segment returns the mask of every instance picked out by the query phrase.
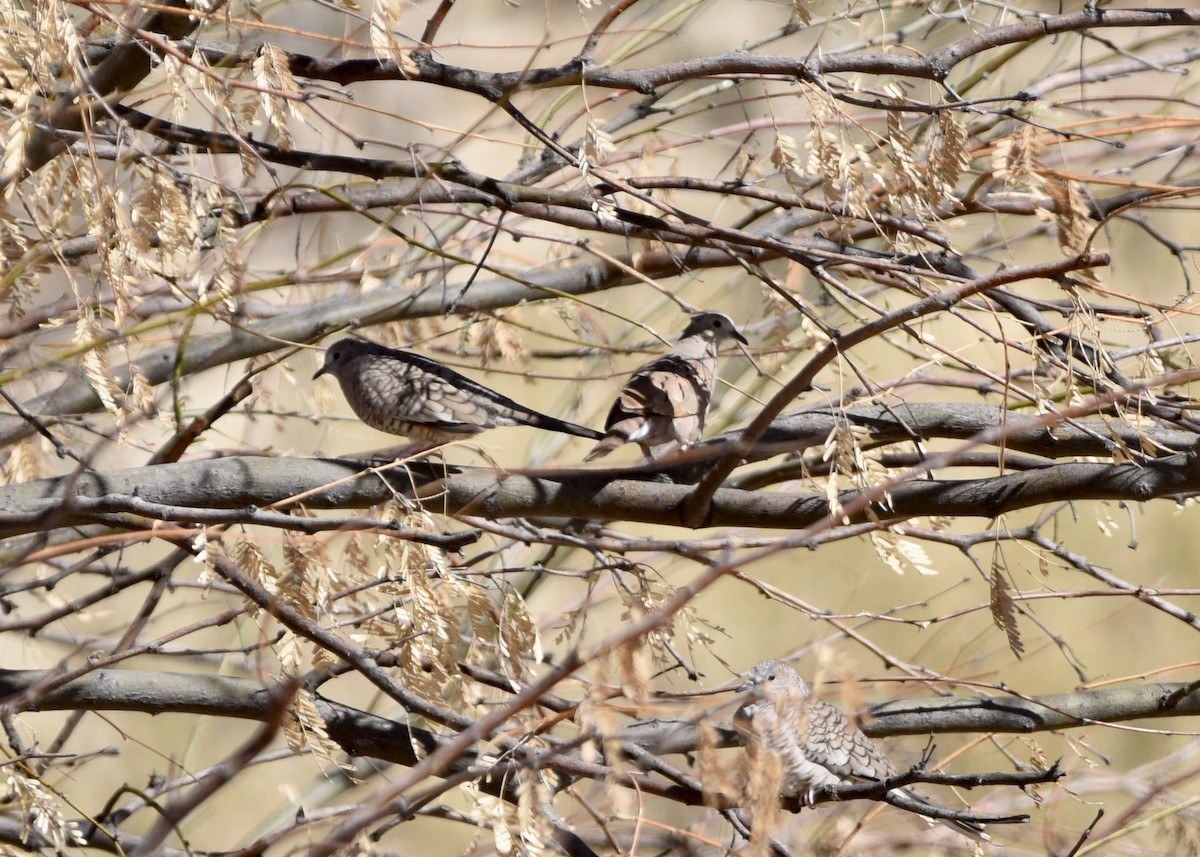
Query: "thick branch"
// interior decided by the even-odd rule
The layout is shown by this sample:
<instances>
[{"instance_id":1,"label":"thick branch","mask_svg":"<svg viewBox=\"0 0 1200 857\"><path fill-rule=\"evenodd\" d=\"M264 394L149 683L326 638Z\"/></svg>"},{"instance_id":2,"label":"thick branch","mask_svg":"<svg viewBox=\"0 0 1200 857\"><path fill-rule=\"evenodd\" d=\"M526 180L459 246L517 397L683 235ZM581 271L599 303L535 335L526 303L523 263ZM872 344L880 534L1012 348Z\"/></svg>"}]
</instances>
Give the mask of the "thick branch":
<instances>
[{"instance_id":1,"label":"thick branch","mask_svg":"<svg viewBox=\"0 0 1200 857\"><path fill-rule=\"evenodd\" d=\"M234 457L40 480L0 487L0 538L55 528L100 522L113 525L112 514L138 510L142 518L128 520L128 527L143 527L158 512L171 521L286 524L287 518L261 512L263 506L293 507L298 500L308 509L360 508L386 502L398 493L423 500L429 511L449 516L464 515L487 518L556 517L631 521L680 526L693 486L647 481L645 470L558 469L508 473L485 468L450 468L415 465L377 470L365 463L346 460ZM956 481L915 479L895 487L878 503L851 516L851 521L898 520L929 514L988 517L1049 502L1091 499L1140 501L1200 492L1200 471L1195 454L1173 455L1144 464L1065 463L994 477ZM718 489L706 525L800 530L826 518L830 513L827 495ZM844 507L854 502L859 492L843 492L839 498ZM211 510L233 510L225 516ZM446 541L436 535L425 540Z\"/></svg>"},{"instance_id":2,"label":"thick branch","mask_svg":"<svg viewBox=\"0 0 1200 857\"><path fill-rule=\"evenodd\" d=\"M1027 698L1017 696L966 698L922 698L878 703L870 707L867 718L860 725L863 732L872 737L950 733L1030 733L1059 730L1100 723L1120 723L1138 720L1200 715L1200 688L1193 683L1155 683ZM629 727L618 734L620 739L637 743L660 755L693 751L700 745L699 729L693 724L655 721L642 726ZM722 732L722 744L729 747L740 743L737 733L731 728Z\"/></svg>"},{"instance_id":3,"label":"thick branch","mask_svg":"<svg viewBox=\"0 0 1200 857\"><path fill-rule=\"evenodd\" d=\"M771 423L750 458L754 460L783 452L792 452L822 446L839 423L867 430L872 445L935 439L967 440L1003 424L1005 433L997 448L1055 459L1080 456L1110 456L1117 451L1130 450L1152 456L1164 452L1188 452L1200 441L1199 435L1188 431L1132 425L1120 420L1075 420L1049 428L1039 416L1015 413L1005 407L970 403L920 403L864 404L841 409L817 408L784 414ZM716 446L720 441L736 438L740 432L732 431L704 444Z\"/></svg>"},{"instance_id":4,"label":"thick branch","mask_svg":"<svg viewBox=\"0 0 1200 857\"><path fill-rule=\"evenodd\" d=\"M873 737L950 732L1029 732L1054 730L1094 723L1200 714L1200 690L1183 684L1154 684L1050 696L1035 700L1011 698L907 700L876 705L862 730ZM55 679L53 670L0 670L0 698L8 705L19 695L30 694L20 708L31 711L71 710L198 714L262 721L272 717L272 694L258 682L250 679L128 670L97 670L44 694L38 687ZM416 743L427 753L442 745L438 736L425 730L323 699L317 702L330 736L350 755L370 757L406 766L417 763ZM620 738L659 755L689 752L697 747L698 731L688 724L658 722L621 731ZM936 772L913 771L905 774L903 782L930 782L966 786L1011 783L1014 775L949 775ZM646 780L639 785L692 803L691 789L657 786ZM466 771L478 761L473 753L465 753L454 766L455 771ZM869 784L847 794L854 796L877 796ZM725 745L738 744L735 732L726 729ZM579 776L582 769L571 766L571 774Z\"/></svg>"},{"instance_id":5,"label":"thick branch","mask_svg":"<svg viewBox=\"0 0 1200 857\"><path fill-rule=\"evenodd\" d=\"M999 732L1022 733L1056 730L1084 725L1200 714L1200 690L1195 685L1161 683L1022 699L1011 697L903 700L876 705L862 728L871 737L952 732ZM19 706L28 711L71 710L198 714L264 721L272 716L272 694L259 683L250 679L128 670L97 670L44 694L38 688L56 679L53 670L0 670L0 700L9 705L20 695L30 694ZM333 702L317 700L331 738L352 756L367 756L411 767L418 760L412 745L419 743L427 754L442 744L435 734ZM690 723L659 721L623 730L618 738L658 755L691 752L698 746L698 730ZM1011 783L1014 775L953 775L911 770L899 782L932 782L965 786ZM702 795L694 789L637 778L640 787L688 803L700 802ZM875 796L879 784L847 787L846 797ZM452 770L466 771L479 760L469 751L459 758ZM484 780L485 791L499 794L498 777ZM725 729L724 744L735 745L739 742L732 729ZM1016 774L1044 782L1044 774ZM582 769L570 765L572 775L579 776Z\"/></svg>"}]
</instances>

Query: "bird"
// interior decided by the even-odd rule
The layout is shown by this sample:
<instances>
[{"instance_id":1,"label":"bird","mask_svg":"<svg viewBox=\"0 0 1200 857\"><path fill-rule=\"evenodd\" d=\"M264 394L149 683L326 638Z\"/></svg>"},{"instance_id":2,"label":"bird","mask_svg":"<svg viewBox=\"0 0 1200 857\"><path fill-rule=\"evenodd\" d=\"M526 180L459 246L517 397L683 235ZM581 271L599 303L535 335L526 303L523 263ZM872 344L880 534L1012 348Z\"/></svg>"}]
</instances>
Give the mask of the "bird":
<instances>
[{"instance_id":1,"label":"bird","mask_svg":"<svg viewBox=\"0 0 1200 857\"><path fill-rule=\"evenodd\" d=\"M781 794L788 797L801 795L807 804L813 805L816 790L829 786L885 780L898 776L897 771L879 747L853 724L839 708L827 702L812 698L812 688L788 663L768 658L756 664L738 690L751 696L735 713L734 725L742 736L752 762L765 749L779 754L783 775ZM983 842L991 839L979 823L965 820L936 819L966 836ZM941 807L910 786L894 790L910 800L902 802L918 812L921 806Z\"/></svg>"},{"instance_id":2,"label":"bird","mask_svg":"<svg viewBox=\"0 0 1200 857\"><path fill-rule=\"evenodd\" d=\"M411 352L395 349L357 338L344 338L328 346L322 367L312 376L314 380L327 374L335 377L354 413L367 425L380 431L403 436L424 448L470 437L495 426L527 425L591 439L601 439L602 432L543 414L524 406L436 361Z\"/></svg>"},{"instance_id":3,"label":"bird","mask_svg":"<svg viewBox=\"0 0 1200 857\"><path fill-rule=\"evenodd\" d=\"M682 448L697 443L702 435L717 373L718 346L724 340L731 339L748 344L729 316L718 312L699 312L694 314L675 345L665 353L644 365L633 374L613 403L606 419L604 436L585 457L585 462L603 457L625 443L638 443L647 459L652 458L652 449L673 443Z\"/></svg>"}]
</instances>

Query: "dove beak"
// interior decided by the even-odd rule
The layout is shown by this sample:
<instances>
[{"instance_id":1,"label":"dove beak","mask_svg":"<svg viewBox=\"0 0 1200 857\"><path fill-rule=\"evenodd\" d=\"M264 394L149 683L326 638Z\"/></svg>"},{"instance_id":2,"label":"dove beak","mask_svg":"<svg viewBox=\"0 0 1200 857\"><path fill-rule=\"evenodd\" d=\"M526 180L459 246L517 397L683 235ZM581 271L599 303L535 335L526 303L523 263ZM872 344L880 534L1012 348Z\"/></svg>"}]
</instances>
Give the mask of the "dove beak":
<instances>
[{"instance_id":1,"label":"dove beak","mask_svg":"<svg viewBox=\"0 0 1200 857\"><path fill-rule=\"evenodd\" d=\"M741 343L748 346L748 342L746 338L738 331L735 328L730 334L732 338Z\"/></svg>"},{"instance_id":2,"label":"dove beak","mask_svg":"<svg viewBox=\"0 0 1200 857\"><path fill-rule=\"evenodd\" d=\"M312 375L312 380L315 380L324 374L328 371L328 365L323 365Z\"/></svg>"},{"instance_id":3,"label":"dove beak","mask_svg":"<svg viewBox=\"0 0 1200 857\"><path fill-rule=\"evenodd\" d=\"M747 680L735 688L735 692L739 693L743 693L748 691L752 689L753 685L752 681Z\"/></svg>"}]
</instances>

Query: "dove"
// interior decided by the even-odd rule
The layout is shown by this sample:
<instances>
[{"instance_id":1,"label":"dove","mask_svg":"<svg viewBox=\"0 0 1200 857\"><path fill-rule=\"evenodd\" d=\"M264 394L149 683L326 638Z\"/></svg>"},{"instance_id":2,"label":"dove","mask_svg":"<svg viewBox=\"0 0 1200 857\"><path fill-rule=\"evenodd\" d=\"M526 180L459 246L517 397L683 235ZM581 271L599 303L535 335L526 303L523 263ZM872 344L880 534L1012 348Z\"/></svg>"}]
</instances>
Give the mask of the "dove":
<instances>
[{"instance_id":1,"label":"dove","mask_svg":"<svg viewBox=\"0 0 1200 857\"><path fill-rule=\"evenodd\" d=\"M898 776L897 771L879 747L850 721L840 709L827 702L812 698L811 686L786 662L769 659L756 663L739 689L751 696L735 713L734 725L742 735L752 759L763 751L778 753L782 764L783 778L781 793L786 796L801 796L811 806L816 791L828 786L886 780ZM936 819L964 835L980 841L990 840L979 823L964 820ZM911 786L893 790L903 794L917 813L921 805L941 808Z\"/></svg>"},{"instance_id":2,"label":"dove","mask_svg":"<svg viewBox=\"0 0 1200 857\"><path fill-rule=\"evenodd\" d=\"M367 425L380 431L404 436L419 444L431 446L473 436L491 427L525 425L593 439L602 438L602 432L549 416L524 406L436 361L413 353L354 338L343 338L327 348L323 365L313 376L314 380L325 374L335 376L354 413Z\"/></svg>"},{"instance_id":3,"label":"dove","mask_svg":"<svg viewBox=\"0 0 1200 857\"><path fill-rule=\"evenodd\" d=\"M728 315L717 312L700 312L693 315L679 339L672 348L636 371L621 391L607 415L604 438L585 456L585 462L601 458L625 443L637 443L647 458L652 458L652 449L670 444L686 447L701 440L716 378L719 344L728 338L747 344Z\"/></svg>"}]
</instances>

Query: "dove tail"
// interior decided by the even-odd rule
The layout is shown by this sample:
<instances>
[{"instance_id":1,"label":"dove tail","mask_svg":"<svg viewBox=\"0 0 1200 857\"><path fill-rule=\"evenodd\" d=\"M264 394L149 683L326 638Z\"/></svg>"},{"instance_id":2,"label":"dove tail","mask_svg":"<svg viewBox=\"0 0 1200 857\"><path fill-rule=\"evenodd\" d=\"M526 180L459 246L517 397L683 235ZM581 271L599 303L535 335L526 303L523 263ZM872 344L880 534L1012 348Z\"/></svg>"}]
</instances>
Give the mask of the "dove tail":
<instances>
[{"instance_id":1,"label":"dove tail","mask_svg":"<svg viewBox=\"0 0 1200 857\"><path fill-rule=\"evenodd\" d=\"M602 432L587 427L529 410L526 422L532 426L594 440L604 437Z\"/></svg>"},{"instance_id":2,"label":"dove tail","mask_svg":"<svg viewBox=\"0 0 1200 857\"><path fill-rule=\"evenodd\" d=\"M953 820L946 822L951 828L968 837L976 841L983 842L987 842L991 841L991 837L983 828L981 824L973 822L958 820Z\"/></svg>"},{"instance_id":3,"label":"dove tail","mask_svg":"<svg viewBox=\"0 0 1200 857\"><path fill-rule=\"evenodd\" d=\"M610 431L608 434L604 435L597 445L585 455L584 462L589 462L607 455L623 444L629 441L624 432L614 431Z\"/></svg>"},{"instance_id":4,"label":"dove tail","mask_svg":"<svg viewBox=\"0 0 1200 857\"><path fill-rule=\"evenodd\" d=\"M991 838L984 828L982 823L966 819L935 818L936 821L974 840L987 843ZM938 807L934 801L923 793L913 788L906 788L898 791L903 795L914 800L919 804ZM920 813L919 806L915 807L903 807Z\"/></svg>"}]
</instances>

